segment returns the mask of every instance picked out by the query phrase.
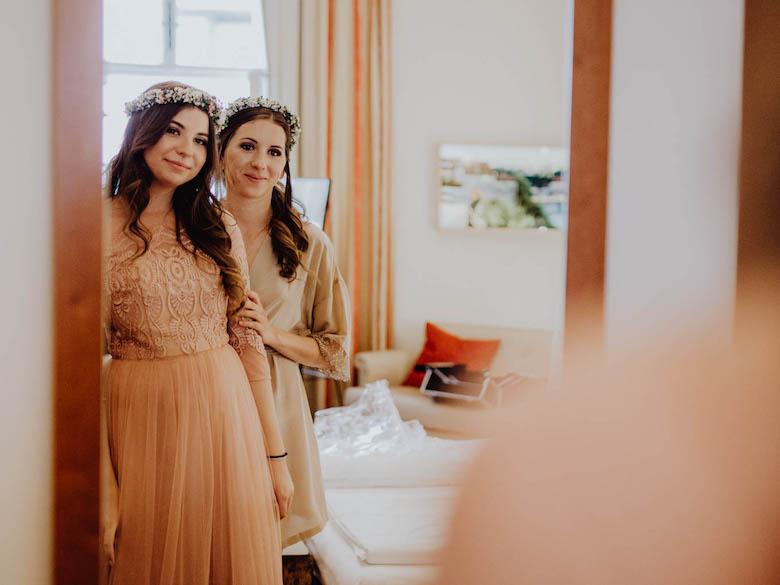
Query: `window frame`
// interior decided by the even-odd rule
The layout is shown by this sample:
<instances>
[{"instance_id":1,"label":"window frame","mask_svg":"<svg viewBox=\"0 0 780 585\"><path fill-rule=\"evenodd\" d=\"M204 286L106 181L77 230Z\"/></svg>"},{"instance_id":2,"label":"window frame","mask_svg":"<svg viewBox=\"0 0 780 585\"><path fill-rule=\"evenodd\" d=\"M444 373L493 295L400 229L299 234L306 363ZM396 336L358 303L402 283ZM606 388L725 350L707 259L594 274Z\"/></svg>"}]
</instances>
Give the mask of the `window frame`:
<instances>
[{"instance_id":1,"label":"window frame","mask_svg":"<svg viewBox=\"0 0 780 585\"><path fill-rule=\"evenodd\" d=\"M262 95L264 86L270 90L271 74L270 60L267 59L267 67L254 69L207 66L194 66L176 65L175 60L176 34L176 0L160 0L163 5L163 21L162 25L164 30L163 49L163 62L159 64L148 64L118 63L103 59L103 71L102 78L104 86L108 76L118 74L160 76L172 79L185 79L189 77L210 77L214 78L234 76L238 73L245 73L249 80L251 97ZM265 32L266 56L269 52L267 14L265 7L265 0L261 4Z\"/></svg>"}]
</instances>

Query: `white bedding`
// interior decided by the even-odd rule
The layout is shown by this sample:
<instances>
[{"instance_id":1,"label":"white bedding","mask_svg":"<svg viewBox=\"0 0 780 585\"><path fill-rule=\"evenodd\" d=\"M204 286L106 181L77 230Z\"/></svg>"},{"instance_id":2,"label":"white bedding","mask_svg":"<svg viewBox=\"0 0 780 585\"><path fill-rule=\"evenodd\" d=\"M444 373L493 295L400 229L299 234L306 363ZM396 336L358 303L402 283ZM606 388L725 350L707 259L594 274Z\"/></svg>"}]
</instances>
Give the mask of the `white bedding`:
<instances>
[{"instance_id":1,"label":"white bedding","mask_svg":"<svg viewBox=\"0 0 780 585\"><path fill-rule=\"evenodd\" d=\"M416 421L401 421L386 382L378 382L368 386L358 402L349 406L319 411L315 417L315 430L319 445L330 520L322 532L307 540L306 544L317 563L325 585L430 585L436 581L439 552L446 540L451 511L462 472L477 455L485 441L455 441L428 437Z\"/></svg>"},{"instance_id":2,"label":"white bedding","mask_svg":"<svg viewBox=\"0 0 780 585\"><path fill-rule=\"evenodd\" d=\"M426 487L418 488L340 489L327 491L326 495L331 523L338 527L347 541L353 548L358 559L370 564L417 565L436 564L441 546L446 540L450 514L456 495L456 489L449 487Z\"/></svg>"},{"instance_id":3,"label":"white bedding","mask_svg":"<svg viewBox=\"0 0 780 585\"><path fill-rule=\"evenodd\" d=\"M438 572L437 567L430 565L372 565L359 560L350 544L346 541L337 527L332 523L328 523L322 532L307 540L306 544L317 563L324 585L434 585Z\"/></svg>"},{"instance_id":4,"label":"white bedding","mask_svg":"<svg viewBox=\"0 0 780 585\"><path fill-rule=\"evenodd\" d=\"M337 487L420 485L454 485L460 478L460 472L484 444L484 440L447 440L428 436L418 421L403 421L397 411L387 382L383 380L366 386L356 403L346 406L316 411L314 424L326 486Z\"/></svg>"},{"instance_id":5,"label":"white bedding","mask_svg":"<svg viewBox=\"0 0 780 585\"><path fill-rule=\"evenodd\" d=\"M382 453L357 458L346 455L321 455L321 463L325 488L390 487L453 486L460 484L461 475L483 446L483 441L475 440L462 441L439 439L431 439L414 452L406 453L401 455Z\"/></svg>"}]
</instances>

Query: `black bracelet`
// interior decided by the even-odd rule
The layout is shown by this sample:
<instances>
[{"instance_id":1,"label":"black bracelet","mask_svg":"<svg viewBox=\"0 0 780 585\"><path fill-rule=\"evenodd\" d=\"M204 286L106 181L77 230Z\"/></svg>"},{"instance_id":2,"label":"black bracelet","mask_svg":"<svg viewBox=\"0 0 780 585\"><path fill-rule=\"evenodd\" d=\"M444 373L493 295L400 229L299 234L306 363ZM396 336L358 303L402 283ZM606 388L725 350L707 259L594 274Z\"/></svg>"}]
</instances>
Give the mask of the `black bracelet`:
<instances>
[{"instance_id":1,"label":"black bracelet","mask_svg":"<svg viewBox=\"0 0 780 585\"><path fill-rule=\"evenodd\" d=\"M282 455L269 455L268 457L271 459L277 459L287 457L288 453L286 452Z\"/></svg>"}]
</instances>

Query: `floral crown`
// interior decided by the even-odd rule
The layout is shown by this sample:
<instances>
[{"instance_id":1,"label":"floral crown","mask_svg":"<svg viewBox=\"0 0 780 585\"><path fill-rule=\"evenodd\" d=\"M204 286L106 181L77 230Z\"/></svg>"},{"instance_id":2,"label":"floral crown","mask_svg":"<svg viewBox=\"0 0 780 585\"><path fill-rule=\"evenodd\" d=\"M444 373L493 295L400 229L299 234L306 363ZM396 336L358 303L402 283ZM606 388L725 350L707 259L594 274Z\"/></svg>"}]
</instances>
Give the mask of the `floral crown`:
<instances>
[{"instance_id":1,"label":"floral crown","mask_svg":"<svg viewBox=\"0 0 780 585\"><path fill-rule=\"evenodd\" d=\"M217 98L196 88L180 86L165 88L155 88L147 90L134 99L125 103L124 110L128 116L154 106L175 103L181 103L190 104L201 109L208 114L215 124L218 124L221 110L221 106Z\"/></svg>"},{"instance_id":2,"label":"floral crown","mask_svg":"<svg viewBox=\"0 0 780 585\"><path fill-rule=\"evenodd\" d=\"M262 97L242 98L236 100L231 103L222 111L222 115L218 125L218 131L221 133L227 126L229 119L235 114L243 110L254 108L265 108L282 114L289 124L291 136L290 137L290 147L292 148L296 143L301 131L301 126L299 117L287 106L275 100Z\"/></svg>"}]
</instances>

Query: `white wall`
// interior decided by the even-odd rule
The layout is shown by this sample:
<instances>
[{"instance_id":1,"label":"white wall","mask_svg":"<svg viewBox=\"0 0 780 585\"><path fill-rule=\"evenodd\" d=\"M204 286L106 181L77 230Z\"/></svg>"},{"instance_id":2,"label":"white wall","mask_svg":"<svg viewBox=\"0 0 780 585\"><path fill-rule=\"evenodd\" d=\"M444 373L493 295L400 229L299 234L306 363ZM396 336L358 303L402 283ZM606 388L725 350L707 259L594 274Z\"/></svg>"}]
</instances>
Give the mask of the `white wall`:
<instances>
[{"instance_id":1,"label":"white wall","mask_svg":"<svg viewBox=\"0 0 780 585\"><path fill-rule=\"evenodd\" d=\"M50 43L51 17L49 0L28 0L4 3L0 29L0 54L4 55L0 69L0 108L2 112L4 138L0 143L0 174L2 178L4 202L3 225L0 231L0 270L3 276L0 298L2 325L0 329L0 382L2 401L0 411L0 582L17 585L44 585L51 582L52 447L51 368L51 218Z\"/></svg>"},{"instance_id":2,"label":"white wall","mask_svg":"<svg viewBox=\"0 0 780 585\"><path fill-rule=\"evenodd\" d=\"M724 334L729 330L735 286L736 245L737 173L741 88L743 3L730 0L712 0L706 4L695 0L657 0L653 2L614 0L614 16L607 250L607 333L610 350L629 346L638 330L662 335L683 321L707 325Z\"/></svg>"},{"instance_id":3,"label":"white wall","mask_svg":"<svg viewBox=\"0 0 780 585\"><path fill-rule=\"evenodd\" d=\"M478 2L452 2L448 0L398 0L393 3L393 185L395 346L415 351L421 346L425 321L554 328L559 322L562 309L564 240L562 234L530 232L490 233L441 232L436 229L435 206L437 191L437 145L442 142L519 145L562 145L565 132L564 36L565 0L482 0Z\"/></svg>"}]
</instances>

